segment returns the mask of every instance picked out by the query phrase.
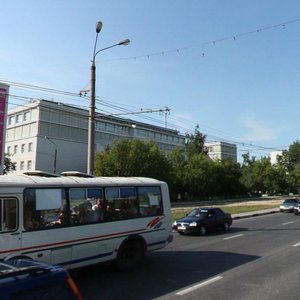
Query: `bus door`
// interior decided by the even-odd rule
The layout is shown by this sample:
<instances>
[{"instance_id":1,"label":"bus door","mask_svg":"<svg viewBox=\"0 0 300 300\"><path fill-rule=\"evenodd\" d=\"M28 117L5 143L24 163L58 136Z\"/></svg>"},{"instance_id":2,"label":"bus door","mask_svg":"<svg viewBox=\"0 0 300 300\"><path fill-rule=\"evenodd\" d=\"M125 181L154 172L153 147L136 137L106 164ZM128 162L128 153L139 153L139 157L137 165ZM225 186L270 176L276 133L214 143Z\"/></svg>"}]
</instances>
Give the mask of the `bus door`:
<instances>
[{"instance_id":1,"label":"bus door","mask_svg":"<svg viewBox=\"0 0 300 300\"><path fill-rule=\"evenodd\" d=\"M12 253L20 251L21 243L21 234L20 225L17 219L19 214L18 213L18 202L17 198L11 197L2 197L0 200L0 258L4 258L11 255Z\"/></svg>"}]
</instances>

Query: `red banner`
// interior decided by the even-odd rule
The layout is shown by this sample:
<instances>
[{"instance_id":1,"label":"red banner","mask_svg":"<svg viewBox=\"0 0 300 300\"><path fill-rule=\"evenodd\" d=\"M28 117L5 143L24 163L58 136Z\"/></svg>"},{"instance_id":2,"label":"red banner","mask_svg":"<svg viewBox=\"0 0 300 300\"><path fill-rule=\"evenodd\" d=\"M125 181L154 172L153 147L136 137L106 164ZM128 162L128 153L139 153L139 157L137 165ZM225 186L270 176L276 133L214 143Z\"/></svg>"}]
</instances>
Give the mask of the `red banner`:
<instances>
[{"instance_id":1,"label":"red banner","mask_svg":"<svg viewBox=\"0 0 300 300\"><path fill-rule=\"evenodd\" d=\"M3 174L4 160L4 154L5 136L6 121L7 105L8 91L9 87L5 85L0 84L0 172L1 176Z\"/></svg>"}]
</instances>

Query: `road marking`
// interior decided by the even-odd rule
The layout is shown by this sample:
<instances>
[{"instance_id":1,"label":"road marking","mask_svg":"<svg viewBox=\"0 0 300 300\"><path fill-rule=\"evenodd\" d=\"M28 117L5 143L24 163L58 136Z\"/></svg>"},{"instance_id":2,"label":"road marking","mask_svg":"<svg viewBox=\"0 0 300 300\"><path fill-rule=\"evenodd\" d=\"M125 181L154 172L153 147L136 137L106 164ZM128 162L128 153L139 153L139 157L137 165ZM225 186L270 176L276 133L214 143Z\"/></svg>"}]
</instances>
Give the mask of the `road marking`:
<instances>
[{"instance_id":1,"label":"road marking","mask_svg":"<svg viewBox=\"0 0 300 300\"><path fill-rule=\"evenodd\" d=\"M293 245L293 247L297 247L300 246L300 243L297 243Z\"/></svg>"},{"instance_id":2,"label":"road marking","mask_svg":"<svg viewBox=\"0 0 300 300\"><path fill-rule=\"evenodd\" d=\"M243 234L238 234L236 235L224 238L223 240L227 240L239 237L243 236Z\"/></svg>"},{"instance_id":3,"label":"road marking","mask_svg":"<svg viewBox=\"0 0 300 300\"><path fill-rule=\"evenodd\" d=\"M288 225L294 223L294 221L288 221L290 222L282 223L283 226Z\"/></svg>"},{"instance_id":4,"label":"road marking","mask_svg":"<svg viewBox=\"0 0 300 300\"><path fill-rule=\"evenodd\" d=\"M217 281L223 278L222 276L218 276L214 277L198 284L196 284L186 289L184 289L176 293L176 295L181 296L196 290L197 289L198 289L205 286Z\"/></svg>"}]
</instances>

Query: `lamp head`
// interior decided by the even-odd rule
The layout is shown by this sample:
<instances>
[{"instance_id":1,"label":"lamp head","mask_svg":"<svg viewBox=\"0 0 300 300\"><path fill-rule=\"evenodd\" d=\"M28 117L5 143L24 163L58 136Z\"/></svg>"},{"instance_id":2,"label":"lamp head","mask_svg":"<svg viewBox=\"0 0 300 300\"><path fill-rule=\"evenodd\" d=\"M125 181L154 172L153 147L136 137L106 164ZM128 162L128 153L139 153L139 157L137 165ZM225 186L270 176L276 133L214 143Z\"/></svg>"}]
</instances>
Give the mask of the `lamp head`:
<instances>
[{"instance_id":1,"label":"lamp head","mask_svg":"<svg viewBox=\"0 0 300 300\"><path fill-rule=\"evenodd\" d=\"M130 42L130 40L128 39L126 39L121 41L117 44L120 45L125 45L125 46L129 44Z\"/></svg>"},{"instance_id":2,"label":"lamp head","mask_svg":"<svg viewBox=\"0 0 300 300\"><path fill-rule=\"evenodd\" d=\"M102 22L100 21L99 20L96 24L96 32L97 34L101 31L102 27Z\"/></svg>"}]
</instances>

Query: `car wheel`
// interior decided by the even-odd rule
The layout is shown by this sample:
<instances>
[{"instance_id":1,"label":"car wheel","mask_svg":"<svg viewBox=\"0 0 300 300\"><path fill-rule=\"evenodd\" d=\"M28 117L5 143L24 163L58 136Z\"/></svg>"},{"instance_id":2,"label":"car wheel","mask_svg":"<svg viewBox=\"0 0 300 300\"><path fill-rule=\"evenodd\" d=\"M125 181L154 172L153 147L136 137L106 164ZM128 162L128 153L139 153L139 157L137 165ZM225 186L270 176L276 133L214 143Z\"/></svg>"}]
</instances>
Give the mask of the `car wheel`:
<instances>
[{"instance_id":1,"label":"car wheel","mask_svg":"<svg viewBox=\"0 0 300 300\"><path fill-rule=\"evenodd\" d=\"M199 230L200 235L202 235L202 236L206 235L207 231L207 229L203 226L201 226Z\"/></svg>"},{"instance_id":2,"label":"car wheel","mask_svg":"<svg viewBox=\"0 0 300 300\"><path fill-rule=\"evenodd\" d=\"M225 222L223 226L224 230L224 231L228 231L230 227L231 226L227 223L229 222Z\"/></svg>"}]
</instances>

